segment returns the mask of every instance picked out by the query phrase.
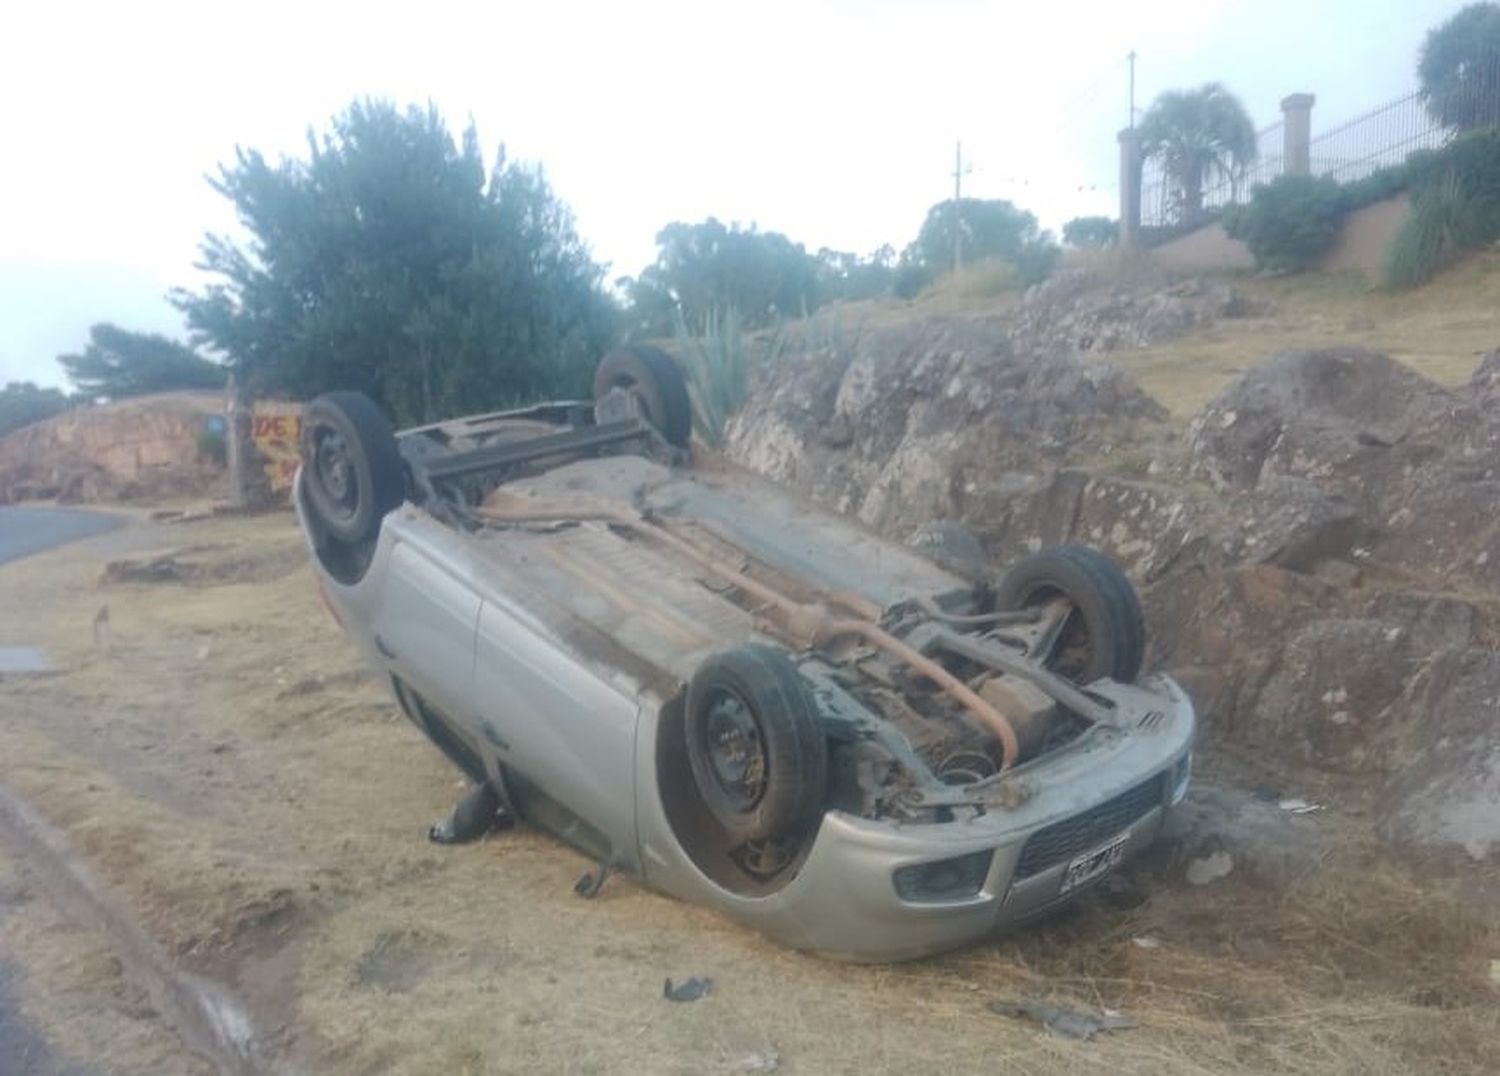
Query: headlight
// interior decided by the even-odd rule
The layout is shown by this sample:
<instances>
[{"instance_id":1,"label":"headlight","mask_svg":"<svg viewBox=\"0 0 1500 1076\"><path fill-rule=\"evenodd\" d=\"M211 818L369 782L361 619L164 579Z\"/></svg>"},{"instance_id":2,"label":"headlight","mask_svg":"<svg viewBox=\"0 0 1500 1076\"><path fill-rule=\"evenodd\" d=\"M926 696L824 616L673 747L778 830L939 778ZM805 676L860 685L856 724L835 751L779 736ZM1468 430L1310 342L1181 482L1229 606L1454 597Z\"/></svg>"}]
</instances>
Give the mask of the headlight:
<instances>
[{"instance_id":1,"label":"headlight","mask_svg":"<svg viewBox=\"0 0 1500 1076\"><path fill-rule=\"evenodd\" d=\"M1188 750L1173 768L1170 774L1170 789L1169 806L1176 806L1185 798L1191 777L1192 752Z\"/></svg>"},{"instance_id":2,"label":"headlight","mask_svg":"<svg viewBox=\"0 0 1500 1076\"><path fill-rule=\"evenodd\" d=\"M935 903L967 899L977 895L988 875L993 853L991 849L952 858L899 868L894 872L893 879L898 896L903 900L916 903Z\"/></svg>"}]
</instances>

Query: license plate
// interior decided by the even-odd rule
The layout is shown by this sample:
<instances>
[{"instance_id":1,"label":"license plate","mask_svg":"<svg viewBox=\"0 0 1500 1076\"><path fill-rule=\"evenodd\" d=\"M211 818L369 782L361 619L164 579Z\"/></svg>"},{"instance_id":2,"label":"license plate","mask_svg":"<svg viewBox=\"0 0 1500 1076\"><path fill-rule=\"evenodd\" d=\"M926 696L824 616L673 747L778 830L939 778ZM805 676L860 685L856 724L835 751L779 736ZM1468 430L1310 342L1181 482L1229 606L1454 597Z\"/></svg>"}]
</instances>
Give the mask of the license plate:
<instances>
[{"instance_id":1,"label":"license plate","mask_svg":"<svg viewBox=\"0 0 1500 1076\"><path fill-rule=\"evenodd\" d=\"M1059 892L1065 893L1107 872L1120 862L1129 836L1128 832L1119 835L1107 843L1077 857L1068 863L1063 875Z\"/></svg>"}]
</instances>

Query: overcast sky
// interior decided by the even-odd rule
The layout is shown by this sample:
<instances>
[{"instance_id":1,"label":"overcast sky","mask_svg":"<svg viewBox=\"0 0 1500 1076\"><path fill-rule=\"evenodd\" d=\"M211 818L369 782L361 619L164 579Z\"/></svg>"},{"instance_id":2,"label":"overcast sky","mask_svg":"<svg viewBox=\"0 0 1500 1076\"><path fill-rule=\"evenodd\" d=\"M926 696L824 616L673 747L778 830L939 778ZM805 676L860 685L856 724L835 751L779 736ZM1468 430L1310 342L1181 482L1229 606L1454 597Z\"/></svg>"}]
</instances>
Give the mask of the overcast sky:
<instances>
[{"instance_id":1,"label":"overcast sky","mask_svg":"<svg viewBox=\"0 0 1500 1076\"><path fill-rule=\"evenodd\" d=\"M1426 29L1463 6L1453 0L1145 0L1122 2L933 0L512 2L478 5L426 2L86 3L11 4L0 51L0 383L21 378L60 384L55 354L80 347L94 320L180 335L181 320L163 298L169 287L200 282L192 266L202 232L234 228L232 212L202 179L239 144L276 154L301 153L307 133L362 94L437 105L457 129L472 115L489 155L502 140L512 156L541 163L612 279L652 261L654 233L666 222L715 216L784 232L805 245L868 252L887 242L899 249L912 239L929 204L951 195L954 141L961 138L972 167L964 193L1013 199L1055 229L1074 214L1116 212L1116 131L1127 123L1127 51L1137 50L1137 104L1144 108L1159 90L1220 79L1241 96L1259 127L1276 119L1283 95L1316 92L1315 133L1413 87L1416 50Z\"/></svg>"}]
</instances>

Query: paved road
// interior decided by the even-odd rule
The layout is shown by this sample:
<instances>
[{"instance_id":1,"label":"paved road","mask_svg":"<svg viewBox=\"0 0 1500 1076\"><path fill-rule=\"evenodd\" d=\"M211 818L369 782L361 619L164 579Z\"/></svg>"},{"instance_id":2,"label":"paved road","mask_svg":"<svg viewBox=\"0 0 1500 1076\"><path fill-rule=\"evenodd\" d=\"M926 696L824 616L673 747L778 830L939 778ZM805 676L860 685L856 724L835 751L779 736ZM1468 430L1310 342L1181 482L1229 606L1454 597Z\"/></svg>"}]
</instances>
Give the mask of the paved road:
<instances>
[{"instance_id":1,"label":"paved road","mask_svg":"<svg viewBox=\"0 0 1500 1076\"><path fill-rule=\"evenodd\" d=\"M25 981L17 965L0 952L0 1074L31 1074L35 1076L85 1076L95 1070L78 1065L58 1056L41 1033L22 1014L20 996ZM0 564L113 529L124 522L120 517L96 512L68 509L0 506ZM5 913L5 894L0 892L0 918ZM0 846L0 854L11 854L12 848Z\"/></svg>"},{"instance_id":2,"label":"paved road","mask_svg":"<svg viewBox=\"0 0 1500 1076\"><path fill-rule=\"evenodd\" d=\"M123 521L119 516L84 510L42 507L4 506L0 508L0 564L113 529L121 525Z\"/></svg>"}]
</instances>

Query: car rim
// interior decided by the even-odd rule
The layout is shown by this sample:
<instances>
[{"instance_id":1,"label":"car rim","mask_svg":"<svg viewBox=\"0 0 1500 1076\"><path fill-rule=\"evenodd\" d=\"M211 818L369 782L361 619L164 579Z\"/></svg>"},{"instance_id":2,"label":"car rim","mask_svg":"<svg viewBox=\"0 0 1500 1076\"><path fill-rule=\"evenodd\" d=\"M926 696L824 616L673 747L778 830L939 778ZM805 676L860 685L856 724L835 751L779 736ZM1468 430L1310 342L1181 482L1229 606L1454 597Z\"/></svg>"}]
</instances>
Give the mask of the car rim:
<instances>
[{"instance_id":1,"label":"car rim","mask_svg":"<svg viewBox=\"0 0 1500 1076\"><path fill-rule=\"evenodd\" d=\"M323 429L315 433L315 444L313 470L320 488L330 506L338 511L342 518L353 517L358 504L358 481L347 443L342 435L335 430Z\"/></svg>"},{"instance_id":2,"label":"car rim","mask_svg":"<svg viewBox=\"0 0 1500 1076\"><path fill-rule=\"evenodd\" d=\"M764 794L767 774L767 762L760 728L750 707L736 692L720 688L710 696L704 723L704 747L718 798L735 813L746 814L754 810Z\"/></svg>"}]
</instances>

